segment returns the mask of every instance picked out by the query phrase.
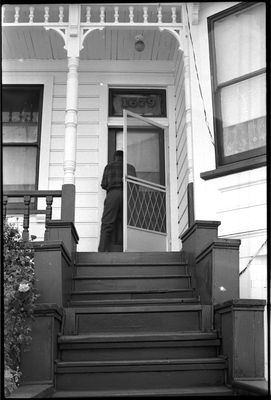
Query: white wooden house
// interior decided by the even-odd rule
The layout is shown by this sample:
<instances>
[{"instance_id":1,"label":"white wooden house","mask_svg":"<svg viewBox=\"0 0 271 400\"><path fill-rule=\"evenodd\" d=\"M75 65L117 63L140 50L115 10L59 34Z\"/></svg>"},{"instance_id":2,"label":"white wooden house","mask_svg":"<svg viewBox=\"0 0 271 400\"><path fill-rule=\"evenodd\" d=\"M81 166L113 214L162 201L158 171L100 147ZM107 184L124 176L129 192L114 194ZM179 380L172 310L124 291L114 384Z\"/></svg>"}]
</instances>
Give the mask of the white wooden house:
<instances>
[{"instance_id":1,"label":"white wooden house","mask_svg":"<svg viewBox=\"0 0 271 400\"><path fill-rule=\"evenodd\" d=\"M148 185L163 196L164 208L152 203L156 218L164 218L165 228L149 236L145 229L135 229L131 235L124 225L124 250L148 251L152 250L179 251L182 245L180 237L195 220L219 221L218 238L241 239L240 254L240 297L267 299L266 107L266 17L265 2L215 2L108 4L97 3L67 4L23 4L2 6L2 116L3 184L4 194L16 190L28 195L30 191L62 191L62 212L60 198L53 199L52 219L60 218L61 213L74 222L79 238L77 249L82 252L97 252L105 193L100 185L105 165L111 160L114 150L123 148L128 162L134 163L143 185ZM29 234L43 240L45 215L39 210L46 210L45 198L31 202ZM23 227L23 212L19 201L9 195L7 213L8 219ZM115 240L121 242L122 231L117 231Z\"/></svg>"}]
</instances>

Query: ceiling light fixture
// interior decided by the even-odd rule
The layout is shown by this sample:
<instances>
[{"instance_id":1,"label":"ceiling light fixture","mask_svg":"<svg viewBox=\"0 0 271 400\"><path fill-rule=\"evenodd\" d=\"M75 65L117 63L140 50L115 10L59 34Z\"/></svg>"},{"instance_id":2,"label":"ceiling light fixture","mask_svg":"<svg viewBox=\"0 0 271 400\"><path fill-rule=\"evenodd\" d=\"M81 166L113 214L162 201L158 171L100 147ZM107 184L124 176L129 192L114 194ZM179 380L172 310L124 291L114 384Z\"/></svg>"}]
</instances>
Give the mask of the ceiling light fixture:
<instances>
[{"instance_id":1,"label":"ceiling light fixture","mask_svg":"<svg viewBox=\"0 0 271 400\"><path fill-rule=\"evenodd\" d=\"M145 44L143 40L143 36L141 35L137 35L135 38L136 42L135 43L135 50L139 52L142 52L144 49L145 48Z\"/></svg>"}]
</instances>

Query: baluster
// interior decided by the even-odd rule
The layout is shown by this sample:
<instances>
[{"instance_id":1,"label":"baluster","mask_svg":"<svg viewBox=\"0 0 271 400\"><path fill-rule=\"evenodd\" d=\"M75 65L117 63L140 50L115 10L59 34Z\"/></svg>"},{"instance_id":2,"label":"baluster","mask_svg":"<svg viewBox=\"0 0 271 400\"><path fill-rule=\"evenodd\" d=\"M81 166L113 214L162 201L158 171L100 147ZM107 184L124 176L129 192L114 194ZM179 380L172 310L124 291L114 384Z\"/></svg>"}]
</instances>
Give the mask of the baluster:
<instances>
[{"instance_id":1,"label":"baluster","mask_svg":"<svg viewBox=\"0 0 271 400\"><path fill-rule=\"evenodd\" d=\"M133 13L134 7L129 7L129 13L130 23L134 23L134 14Z\"/></svg>"},{"instance_id":2,"label":"baluster","mask_svg":"<svg viewBox=\"0 0 271 400\"><path fill-rule=\"evenodd\" d=\"M19 13L20 7L15 7L15 16L14 14L15 21L13 22L18 23L19 19Z\"/></svg>"},{"instance_id":3,"label":"baluster","mask_svg":"<svg viewBox=\"0 0 271 400\"><path fill-rule=\"evenodd\" d=\"M91 8L92 7L88 6L86 8L87 11L86 16L86 22L90 23L88 22L90 22L91 14Z\"/></svg>"},{"instance_id":4,"label":"baluster","mask_svg":"<svg viewBox=\"0 0 271 400\"><path fill-rule=\"evenodd\" d=\"M49 12L50 8L48 7L46 7L44 8L45 12L44 19L45 17L45 23L48 23L49 21Z\"/></svg>"},{"instance_id":5,"label":"baluster","mask_svg":"<svg viewBox=\"0 0 271 400\"><path fill-rule=\"evenodd\" d=\"M2 23L4 23L5 13L5 8L6 7L2 6Z\"/></svg>"},{"instance_id":6,"label":"baluster","mask_svg":"<svg viewBox=\"0 0 271 400\"><path fill-rule=\"evenodd\" d=\"M30 7L29 10L30 11L29 18L29 23L33 23L34 15L34 7Z\"/></svg>"},{"instance_id":7,"label":"baluster","mask_svg":"<svg viewBox=\"0 0 271 400\"><path fill-rule=\"evenodd\" d=\"M160 5L158 8L158 23L162 23L162 8Z\"/></svg>"},{"instance_id":8,"label":"baluster","mask_svg":"<svg viewBox=\"0 0 271 400\"><path fill-rule=\"evenodd\" d=\"M62 23L63 23L64 13L64 8L65 7L61 6L59 8L59 22Z\"/></svg>"},{"instance_id":9,"label":"baluster","mask_svg":"<svg viewBox=\"0 0 271 400\"><path fill-rule=\"evenodd\" d=\"M172 13L172 23L176 23L176 7L172 7L171 9Z\"/></svg>"},{"instance_id":10,"label":"baluster","mask_svg":"<svg viewBox=\"0 0 271 400\"><path fill-rule=\"evenodd\" d=\"M28 240L29 236L29 227L30 209L30 196L24 196L24 211L23 228L23 235L22 233L23 240Z\"/></svg>"},{"instance_id":11,"label":"baluster","mask_svg":"<svg viewBox=\"0 0 271 400\"><path fill-rule=\"evenodd\" d=\"M114 15L115 21L113 22L118 23L119 21L118 20L119 16L118 9L119 11L119 7L114 7L115 14Z\"/></svg>"},{"instance_id":12,"label":"baluster","mask_svg":"<svg viewBox=\"0 0 271 400\"><path fill-rule=\"evenodd\" d=\"M100 23L104 23L105 13L105 7L100 7L100 13L101 11L100 18Z\"/></svg>"},{"instance_id":13,"label":"baluster","mask_svg":"<svg viewBox=\"0 0 271 400\"><path fill-rule=\"evenodd\" d=\"M3 196L3 219L4 219L6 218L7 210L8 196Z\"/></svg>"},{"instance_id":14,"label":"baluster","mask_svg":"<svg viewBox=\"0 0 271 400\"><path fill-rule=\"evenodd\" d=\"M143 7L144 15L143 14L144 22L144 23L148 23L148 7Z\"/></svg>"},{"instance_id":15,"label":"baluster","mask_svg":"<svg viewBox=\"0 0 271 400\"><path fill-rule=\"evenodd\" d=\"M46 196L46 210L45 227L45 240L47 240L49 236L49 231L48 227L49 225L49 221L51 221L52 215L52 209L53 197L51 196Z\"/></svg>"}]
</instances>

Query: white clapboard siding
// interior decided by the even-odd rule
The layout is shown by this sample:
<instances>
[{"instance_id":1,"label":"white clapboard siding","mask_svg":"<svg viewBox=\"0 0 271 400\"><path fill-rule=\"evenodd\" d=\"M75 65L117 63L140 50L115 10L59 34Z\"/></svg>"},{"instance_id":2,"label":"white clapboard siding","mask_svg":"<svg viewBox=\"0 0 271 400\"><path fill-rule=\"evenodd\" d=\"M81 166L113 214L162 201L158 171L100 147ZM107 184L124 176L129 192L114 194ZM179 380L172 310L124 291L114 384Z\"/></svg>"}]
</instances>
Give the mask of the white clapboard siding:
<instances>
[{"instance_id":1,"label":"white clapboard siding","mask_svg":"<svg viewBox=\"0 0 271 400\"><path fill-rule=\"evenodd\" d=\"M223 227L221 224L220 234L224 236L235 234L241 232L256 232L267 228L267 218L266 211L267 197L266 176L264 168L260 168L252 171L246 171L230 178L226 177L218 182L217 187L218 193L217 200L217 212L219 219L223 221Z\"/></svg>"}]
</instances>

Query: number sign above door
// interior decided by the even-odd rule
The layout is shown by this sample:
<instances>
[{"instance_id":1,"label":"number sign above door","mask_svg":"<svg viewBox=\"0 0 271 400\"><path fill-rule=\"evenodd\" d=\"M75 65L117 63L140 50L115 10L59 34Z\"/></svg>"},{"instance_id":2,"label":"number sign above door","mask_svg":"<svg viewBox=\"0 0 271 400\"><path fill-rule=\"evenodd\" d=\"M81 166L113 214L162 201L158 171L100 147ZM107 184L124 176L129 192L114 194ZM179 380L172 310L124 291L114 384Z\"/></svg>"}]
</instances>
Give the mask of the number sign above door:
<instances>
[{"instance_id":1,"label":"number sign above door","mask_svg":"<svg viewBox=\"0 0 271 400\"><path fill-rule=\"evenodd\" d=\"M159 117L166 117L166 90L158 90L128 89L109 89L109 116L123 116L123 109L136 113L142 116Z\"/></svg>"}]
</instances>

